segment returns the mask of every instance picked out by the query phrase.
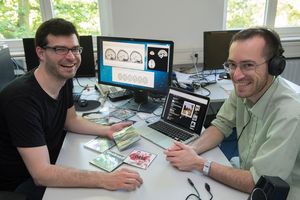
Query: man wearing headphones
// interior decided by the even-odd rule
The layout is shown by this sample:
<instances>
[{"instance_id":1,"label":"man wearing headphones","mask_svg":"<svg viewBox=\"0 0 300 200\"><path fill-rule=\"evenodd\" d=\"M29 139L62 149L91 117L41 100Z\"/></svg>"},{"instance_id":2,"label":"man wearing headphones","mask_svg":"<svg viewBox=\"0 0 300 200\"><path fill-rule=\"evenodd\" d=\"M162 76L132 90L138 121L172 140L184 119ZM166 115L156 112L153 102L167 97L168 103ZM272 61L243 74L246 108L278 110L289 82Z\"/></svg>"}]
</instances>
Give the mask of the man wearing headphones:
<instances>
[{"instance_id":1,"label":"man wearing headphones","mask_svg":"<svg viewBox=\"0 0 300 200\"><path fill-rule=\"evenodd\" d=\"M250 193L253 189L260 176L264 175L273 176L278 176L284 180L290 185L289 200L294 199L300 196L300 156L299 152L300 136L299 132L300 128L300 98L286 83L280 76L285 67L285 57L282 55L283 51L279 37L274 31L264 28L250 28L241 31L233 37L230 46L228 59L224 64L225 69L229 71L235 89L224 103L217 115L211 126L202 133L201 137L190 146L177 142L167 150L165 152L167 160L174 166L180 170L186 171L197 170L210 177L216 180L239 190ZM240 168L236 168L225 166L213 161L210 161L198 155L218 145L224 138L230 135L235 126L237 130L239 155L240 159Z\"/></svg>"}]
</instances>

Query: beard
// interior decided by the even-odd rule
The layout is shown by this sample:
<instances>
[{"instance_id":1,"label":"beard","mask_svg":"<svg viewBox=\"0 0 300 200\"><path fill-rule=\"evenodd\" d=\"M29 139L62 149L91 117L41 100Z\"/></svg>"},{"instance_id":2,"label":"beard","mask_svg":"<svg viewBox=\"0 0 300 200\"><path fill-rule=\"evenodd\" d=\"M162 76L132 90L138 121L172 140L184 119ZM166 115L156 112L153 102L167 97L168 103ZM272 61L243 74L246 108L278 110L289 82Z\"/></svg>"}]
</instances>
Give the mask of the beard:
<instances>
[{"instance_id":1,"label":"beard","mask_svg":"<svg viewBox=\"0 0 300 200\"><path fill-rule=\"evenodd\" d=\"M254 79L253 78L249 79L245 79L241 81L235 82L234 81L234 86L237 96L242 98L246 98L250 100L254 103L265 93L270 86L272 81L272 78L269 77L272 77L268 74L261 76Z\"/></svg>"},{"instance_id":2,"label":"beard","mask_svg":"<svg viewBox=\"0 0 300 200\"><path fill-rule=\"evenodd\" d=\"M48 60L45 64L46 71L54 77L59 80L66 80L72 78L76 75L77 70L79 66L79 64L71 64L67 66L61 65L57 63L52 62Z\"/></svg>"}]
</instances>

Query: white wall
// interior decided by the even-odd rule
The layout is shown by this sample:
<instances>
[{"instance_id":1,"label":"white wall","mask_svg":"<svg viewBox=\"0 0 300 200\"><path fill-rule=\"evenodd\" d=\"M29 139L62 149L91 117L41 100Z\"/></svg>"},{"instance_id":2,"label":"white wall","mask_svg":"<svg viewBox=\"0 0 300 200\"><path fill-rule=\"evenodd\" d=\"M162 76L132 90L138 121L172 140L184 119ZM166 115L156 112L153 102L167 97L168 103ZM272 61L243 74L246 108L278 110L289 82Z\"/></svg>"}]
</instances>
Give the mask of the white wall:
<instances>
[{"instance_id":1,"label":"white wall","mask_svg":"<svg viewBox=\"0 0 300 200\"><path fill-rule=\"evenodd\" d=\"M224 0L111 0L110 3L101 1L102 8L101 12L101 17L109 18L106 24L102 24L102 35L129 37L170 40L174 41L175 46L174 51L175 52L174 59L175 64L191 63L192 61L190 56L194 52L199 52L199 60L202 61L203 31L214 30L221 30L223 26Z\"/></svg>"}]
</instances>

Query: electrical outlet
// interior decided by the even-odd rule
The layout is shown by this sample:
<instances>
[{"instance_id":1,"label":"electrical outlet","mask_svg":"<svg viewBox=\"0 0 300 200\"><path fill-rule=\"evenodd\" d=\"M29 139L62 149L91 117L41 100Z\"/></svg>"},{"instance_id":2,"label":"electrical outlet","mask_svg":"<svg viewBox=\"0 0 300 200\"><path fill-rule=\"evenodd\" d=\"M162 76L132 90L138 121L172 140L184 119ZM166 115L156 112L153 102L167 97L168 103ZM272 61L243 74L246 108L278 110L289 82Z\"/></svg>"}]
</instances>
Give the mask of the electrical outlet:
<instances>
[{"instance_id":1,"label":"electrical outlet","mask_svg":"<svg viewBox=\"0 0 300 200\"><path fill-rule=\"evenodd\" d=\"M193 53L192 51L191 57L192 59L199 58L199 54L200 56L199 52L195 51Z\"/></svg>"}]
</instances>

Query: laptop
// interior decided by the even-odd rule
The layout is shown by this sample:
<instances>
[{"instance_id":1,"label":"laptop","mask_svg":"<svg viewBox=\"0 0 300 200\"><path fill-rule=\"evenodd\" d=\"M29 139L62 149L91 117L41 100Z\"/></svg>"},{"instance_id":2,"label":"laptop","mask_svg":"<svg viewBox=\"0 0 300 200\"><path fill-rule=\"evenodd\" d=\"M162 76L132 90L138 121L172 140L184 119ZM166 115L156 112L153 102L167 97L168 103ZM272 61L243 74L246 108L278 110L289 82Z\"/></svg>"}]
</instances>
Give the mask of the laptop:
<instances>
[{"instance_id":1,"label":"laptop","mask_svg":"<svg viewBox=\"0 0 300 200\"><path fill-rule=\"evenodd\" d=\"M179 141L186 144L194 140L200 136L203 126L207 112L210 100L209 97L204 96L186 91L181 89L171 87L168 92L162 113L160 118L158 121L149 123L143 122L136 123L135 127L142 137L148 140L165 149L169 148L175 141Z\"/></svg>"}]
</instances>

